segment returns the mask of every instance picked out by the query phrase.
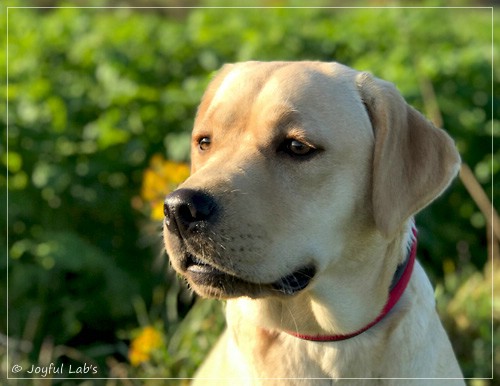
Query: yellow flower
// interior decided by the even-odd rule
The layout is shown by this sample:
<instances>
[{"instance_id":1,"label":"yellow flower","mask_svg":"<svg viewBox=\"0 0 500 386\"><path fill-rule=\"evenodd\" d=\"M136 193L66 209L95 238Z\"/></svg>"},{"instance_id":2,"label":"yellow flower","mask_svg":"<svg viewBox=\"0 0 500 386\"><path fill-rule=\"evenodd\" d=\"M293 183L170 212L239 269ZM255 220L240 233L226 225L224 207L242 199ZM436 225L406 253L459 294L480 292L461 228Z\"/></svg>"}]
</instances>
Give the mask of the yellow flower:
<instances>
[{"instance_id":1,"label":"yellow flower","mask_svg":"<svg viewBox=\"0 0 500 386\"><path fill-rule=\"evenodd\" d=\"M131 345L129 351L129 361L133 366L137 366L144 362L150 361L152 351L159 348L163 346L163 337L160 331L151 326L148 326L142 329L142 330L136 338L132 340Z\"/></svg>"},{"instance_id":2,"label":"yellow flower","mask_svg":"<svg viewBox=\"0 0 500 386\"><path fill-rule=\"evenodd\" d=\"M156 154L151 158L149 167L144 172L141 191L141 198L148 203L151 209L150 217L154 220L161 220L163 217L163 204L165 196L174 189L189 176L189 166L185 163L179 163L164 159L162 155Z\"/></svg>"}]
</instances>

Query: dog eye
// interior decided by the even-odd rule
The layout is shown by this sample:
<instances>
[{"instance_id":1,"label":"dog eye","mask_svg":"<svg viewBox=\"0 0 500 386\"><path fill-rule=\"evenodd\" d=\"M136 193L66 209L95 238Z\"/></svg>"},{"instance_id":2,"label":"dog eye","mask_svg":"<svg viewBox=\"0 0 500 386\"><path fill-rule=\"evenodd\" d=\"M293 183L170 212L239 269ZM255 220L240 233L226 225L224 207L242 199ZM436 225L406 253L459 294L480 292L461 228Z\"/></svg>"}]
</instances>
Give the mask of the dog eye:
<instances>
[{"instance_id":1,"label":"dog eye","mask_svg":"<svg viewBox=\"0 0 500 386\"><path fill-rule=\"evenodd\" d=\"M198 142L198 146L200 150L204 151L208 150L211 144L211 139L208 137L201 137Z\"/></svg>"},{"instance_id":2,"label":"dog eye","mask_svg":"<svg viewBox=\"0 0 500 386\"><path fill-rule=\"evenodd\" d=\"M297 157L306 156L312 154L316 149L307 144L304 143L297 140L290 139L285 142L283 147L281 148L288 154L294 156L299 156Z\"/></svg>"}]
</instances>

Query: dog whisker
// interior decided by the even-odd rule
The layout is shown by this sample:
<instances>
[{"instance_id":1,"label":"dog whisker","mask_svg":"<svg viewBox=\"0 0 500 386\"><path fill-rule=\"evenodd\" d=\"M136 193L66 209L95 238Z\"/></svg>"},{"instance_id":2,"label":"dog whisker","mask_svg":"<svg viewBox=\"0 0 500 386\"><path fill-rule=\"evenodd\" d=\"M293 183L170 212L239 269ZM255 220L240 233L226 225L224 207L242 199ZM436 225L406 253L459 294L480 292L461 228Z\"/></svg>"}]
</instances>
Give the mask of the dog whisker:
<instances>
[{"instance_id":1,"label":"dog whisker","mask_svg":"<svg viewBox=\"0 0 500 386\"><path fill-rule=\"evenodd\" d=\"M290 308L290 307L285 301L285 307L289 314L294 326L294 330L297 334L299 331L299 329L297 321L294 314ZM282 322L283 324L283 319Z\"/></svg>"}]
</instances>

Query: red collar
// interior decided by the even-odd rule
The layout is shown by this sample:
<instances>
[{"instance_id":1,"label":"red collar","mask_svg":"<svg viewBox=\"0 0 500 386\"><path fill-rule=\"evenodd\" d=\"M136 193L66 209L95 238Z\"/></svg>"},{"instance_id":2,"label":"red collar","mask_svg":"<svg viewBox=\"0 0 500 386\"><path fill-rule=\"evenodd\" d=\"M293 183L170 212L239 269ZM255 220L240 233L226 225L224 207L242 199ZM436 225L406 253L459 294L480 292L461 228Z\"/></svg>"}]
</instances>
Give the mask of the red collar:
<instances>
[{"instance_id":1,"label":"red collar","mask_svg":"<svg viewBox=\"0 0 500 386\"><path fill-rule=\"evenodd\" d=\"M383 309L376 319L364 327L352 333L341 335L308 335L292 332L287 333L301 339L313 341L323 342L340 341L352 338L366 331L381 321L391 310L395 306L407 287L413 270L414 263L416 258L417 244L417 230L414 225L412 228L413 237L413 241L409 255L403 264L401 264L396 271L393 282L391 285L388 299Z\"/></svg>"}]
</instances>

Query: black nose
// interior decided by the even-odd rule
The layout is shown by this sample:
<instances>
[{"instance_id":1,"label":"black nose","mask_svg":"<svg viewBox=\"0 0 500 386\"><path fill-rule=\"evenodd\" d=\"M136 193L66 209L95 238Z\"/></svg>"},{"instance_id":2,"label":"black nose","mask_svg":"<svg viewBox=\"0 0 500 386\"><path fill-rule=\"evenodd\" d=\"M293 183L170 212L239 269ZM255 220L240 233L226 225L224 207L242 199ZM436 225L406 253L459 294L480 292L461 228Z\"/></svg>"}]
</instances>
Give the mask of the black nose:
<instances>
[{"instance_id":1,"label":"black nose","mask_svg":"<svg viewBox=\"0 0 500 386\"><path fill-rule=\"evenodd\" d=\"M194 231L200 229L202 225L207 223L208 221L213 220L216 212L216 207L215 200L208 194L200 191L189 189L178 189L167 196L164 202L164 206L165 222L168 229L172 232L180 233L185 236Z\"/></svg>"}]
</instances>

